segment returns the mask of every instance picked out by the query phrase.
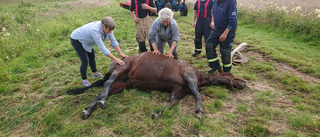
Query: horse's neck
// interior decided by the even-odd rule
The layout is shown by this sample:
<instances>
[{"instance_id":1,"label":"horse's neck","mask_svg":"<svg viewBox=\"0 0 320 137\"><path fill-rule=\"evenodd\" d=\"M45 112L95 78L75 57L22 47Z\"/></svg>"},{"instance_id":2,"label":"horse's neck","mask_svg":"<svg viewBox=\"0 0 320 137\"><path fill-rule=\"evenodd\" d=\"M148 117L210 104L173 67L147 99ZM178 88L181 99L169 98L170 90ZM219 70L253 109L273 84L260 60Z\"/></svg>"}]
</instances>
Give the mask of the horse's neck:
<instances>
[{"instance_id":1,"label":"horse's neck","mask_svg":"<svg viewBox=\"0 0 320 137\"><path fill-rule=\"evenodd\" d=\"M200 76L198 80L199 84L199 86L203 86L207 85L211 83L210 80L210 75L206 74L202 72L200 72Z\"/></svg>"}]
</instances>

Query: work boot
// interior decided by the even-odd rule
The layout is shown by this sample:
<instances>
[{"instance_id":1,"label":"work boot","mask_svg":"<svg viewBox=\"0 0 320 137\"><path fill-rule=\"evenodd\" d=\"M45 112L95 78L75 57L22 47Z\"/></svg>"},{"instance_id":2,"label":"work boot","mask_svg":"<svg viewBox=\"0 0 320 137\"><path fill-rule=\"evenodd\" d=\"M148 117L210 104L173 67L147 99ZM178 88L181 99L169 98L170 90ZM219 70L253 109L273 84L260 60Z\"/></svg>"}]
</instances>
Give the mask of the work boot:
<instances>
[{"instance_id":1,"label":"work boot","mask_svg":"<svg viewBox=\"0 0 320 137\"><path fill-rule=\"evenodd\" d=\"M191 55L194 57L198 56L200 53L199 52L195 52Z\"/></svg>"},{"instance_id":2,"label":"work boot","mask_svg":"<svg viewBox=\"0 0 320 137\"><path fill-rule=\"evenodd\" d=\"M207 72L211 74L214 73L217 69L212 68L212 69Z\"/></svg>"},{"instance_id":3,"label":"work boot","mask_svg":"<svg viewBox=\"0 0 320 137\"><path fill-rule=\"evenodd\" d=\"M145 47L145 42L139 42L139 53L146 52L147 52L146 45Z\"/></svg>"}]
</instances>

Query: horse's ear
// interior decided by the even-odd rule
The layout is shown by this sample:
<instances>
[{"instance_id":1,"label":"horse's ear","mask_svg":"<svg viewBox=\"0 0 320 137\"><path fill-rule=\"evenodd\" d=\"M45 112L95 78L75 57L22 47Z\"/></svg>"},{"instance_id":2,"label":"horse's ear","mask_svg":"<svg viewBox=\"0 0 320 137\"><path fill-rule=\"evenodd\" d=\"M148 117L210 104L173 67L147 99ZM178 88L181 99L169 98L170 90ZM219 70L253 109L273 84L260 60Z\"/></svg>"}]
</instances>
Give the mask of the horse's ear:
<instances>
[{"instance_id":1,"label":"horse's ear","mask_svg":"<svg viewBox=\"0 0 320 137\"><path fill-rule=\"evenodd\" d=\"M222 73L223 72L221 68L222 67L218 67L219 74L220 73Z\"/></svg>"}]
</instances>

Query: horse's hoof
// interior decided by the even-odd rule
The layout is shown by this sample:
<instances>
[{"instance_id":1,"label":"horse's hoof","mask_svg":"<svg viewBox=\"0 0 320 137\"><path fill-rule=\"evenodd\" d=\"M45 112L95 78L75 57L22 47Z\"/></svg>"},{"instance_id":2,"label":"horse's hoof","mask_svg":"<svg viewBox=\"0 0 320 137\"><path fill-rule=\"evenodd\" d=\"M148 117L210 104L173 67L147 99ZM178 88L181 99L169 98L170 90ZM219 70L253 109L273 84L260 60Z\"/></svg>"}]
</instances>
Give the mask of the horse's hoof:
<instances>
[{"instance_id":1,"label":"horse's hoof","mask_svg":"<svg viewBox=\"0 0 320 137\"><path fill-rule=\"evenodd\" d=\"M202 119L202 114L198 113L200 114L196 114L196 117L200 119L201 121Z\"/></svg>"},{"instance_id":2,"label":"horse's hoof","mask_svg":"<svg viewBox=\"0 0 320 137\"><path fill-rule=\"evenodd\" d=\"M106 107L106 101L102 100L98 101L98 104L101 109L105 109Z\"/></svg>"},{"instance_id":3,"label":"horse's hoof","mask_svg":"<svg viewBox=\"0 0 320 137\"><path fill-rule=\"evenodd\" d=\"M158 119L159 118L159 114L155 113L152 115L153 120L154 119Z\"/></svg>"},{"instance_id":4,"label":"horse's hoof","mask_svg":"<svg viewBox=\"0 0 320 137\"><path fill-rule=\"evenodd\" d=\"M82 119L84 119L84 120L89 118L91 114L86 110L83 110L82 113Z\"/></svg>"}]
</instances>

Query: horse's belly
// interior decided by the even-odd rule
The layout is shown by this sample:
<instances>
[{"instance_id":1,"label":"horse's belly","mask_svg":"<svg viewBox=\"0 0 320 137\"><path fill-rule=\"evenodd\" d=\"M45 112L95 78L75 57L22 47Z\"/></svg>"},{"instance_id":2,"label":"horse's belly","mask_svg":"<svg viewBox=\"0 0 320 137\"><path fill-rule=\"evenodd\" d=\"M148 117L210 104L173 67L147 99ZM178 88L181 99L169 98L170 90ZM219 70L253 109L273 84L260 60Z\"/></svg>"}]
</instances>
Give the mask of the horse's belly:
<instances>
[{"instance_id":1,"label":"horse's belly","mask_svg":"<svg viewBox=\"0 0 320 137\"><path fill-rule=\"evenodd\" d=\"M168 90L172 89L172 83L160 81L158 80L147 80L149 81L141 80L133 80L129 82L135 87L142 90Z\"/></svg>"}]
</instances>

